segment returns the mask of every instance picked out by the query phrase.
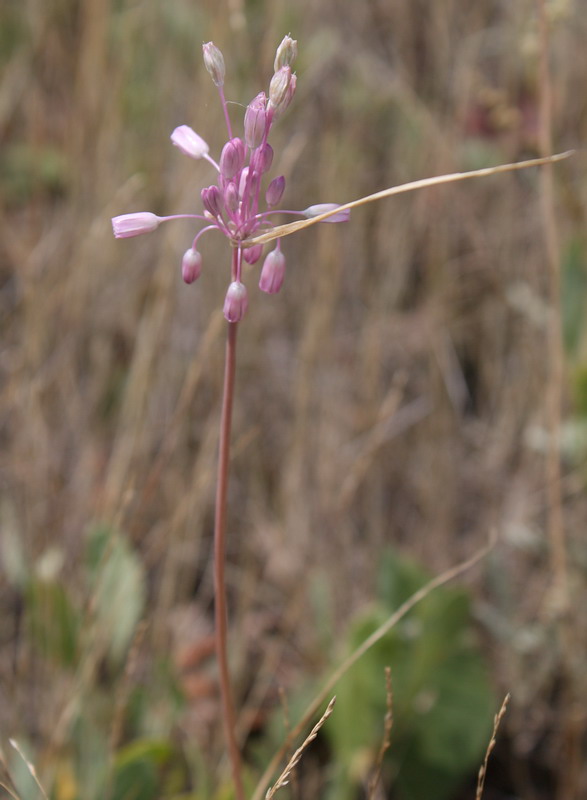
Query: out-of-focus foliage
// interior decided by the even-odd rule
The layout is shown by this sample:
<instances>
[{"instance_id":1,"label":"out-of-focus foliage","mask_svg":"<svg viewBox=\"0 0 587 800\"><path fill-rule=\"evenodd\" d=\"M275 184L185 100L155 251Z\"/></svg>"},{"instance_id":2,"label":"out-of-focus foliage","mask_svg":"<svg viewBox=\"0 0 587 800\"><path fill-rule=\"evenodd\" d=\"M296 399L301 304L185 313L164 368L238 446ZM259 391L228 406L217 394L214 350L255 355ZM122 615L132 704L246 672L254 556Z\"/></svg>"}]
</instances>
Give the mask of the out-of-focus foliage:
<instances>
[{"instance_id":1,"label":"out-of-focus foliage","mask_svg":"<svg viewBox=\"0 0 587 800\"><path fill-rule=\"evenodd\" d=\"M386 770L402 800L444 800L481 760L489 739L495 702L488 675L488 665L475 641L470 611L470 600L464 589L440 588L423 600L395 628L372 647L336 686L336 713L325 729L333 748L337 779L331 797L354 797L358 783L365 783L374 764L381 741L386 704L383 668L391 667L393 698L393 726ZM431 577L414 563L389 550L381 560L379 602L352 625L348 638L349 652L353 651Z\"/></svg>"}]
</instances>

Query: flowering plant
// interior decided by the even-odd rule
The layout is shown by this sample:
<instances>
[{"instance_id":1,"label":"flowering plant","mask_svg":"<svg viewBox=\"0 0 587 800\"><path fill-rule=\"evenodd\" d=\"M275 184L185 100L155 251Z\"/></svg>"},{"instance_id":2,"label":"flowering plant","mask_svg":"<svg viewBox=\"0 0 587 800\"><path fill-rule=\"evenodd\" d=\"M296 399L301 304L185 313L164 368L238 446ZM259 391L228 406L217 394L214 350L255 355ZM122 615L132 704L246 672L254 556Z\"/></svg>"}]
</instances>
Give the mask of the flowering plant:
<instances>
[{"instance_id":1,"label":"flowering plant","mask_svg":"<svg viewBox=\"0 0 587 800\"><path fill-rule=\"evenodd\" d=\"M235 714L228 668L226 595L224 573L225 533L230 439L236 360L236 339L238 326L248 308L248 293L242 279L243 261L252 265L259 261L265 244L275 240L275 248L265 256L258 283L262 291L273 294L281 289L285 273L285 258L281 250L281 238L316 223L348 221L351 208L413 190L555 162L568 156L570 152L526 161L423 179L392 187L341 205L330 203L313 205L302 211L276 209L285 191L285 178L279 175L268 183L264 195L266 210L260 210L263 177L273 164L273 150L267 141L273 124L289 106L295 93L297 79L291 68L297 54L297 42L287 35L277 49L268 95L261 91L247 106L244 118L244 138L234 137L224 92L225 64L220 50L211 42L203 46L204 63L219 91L229 137L217 162L210 156L208 144L187 125L178 126L171 135L172 142L184 154L194 159L206 159L218 173L217 182L201 190L203 214L183 214L161 217L149 212L126 214L112 218L115 238L128 238L154 231L164 221L181 218L192 218L205 223L182 258L182 275L185 283L192 284L201 274L202 258L197 246L202 235L211 230L219 230L230 242L232 249L231 276L224 303L224 315L228 322L216 492L214 536L214 578L216 645L224 724L237 800L245 799L239 748L235 733ZM330 689L353 662L387 631L397 617L391 616L337 671L326 687ZM287 741L268 766L253 797L258 800L279 760L287 748ZM474 558L429 584L433 588L474 563L480 556ZM276 213L295 215L302 219L276 226L269 219ZM318 703L313 703L302 720L290 733L298 733L309 714L316 711ZM278 781L268 796L283 784ZM294 755L291 764L299 757L300 749ZM288 766L279 781L288 775Z\"/></svg>"},{"instance_id":2,"label":"flowering plant","mask_svg":"<svg viewBox=\"0 0 587 800\"><path fill-rule=\"evenodd\" d=\"M219 91L229 137L223 148L218 163L210 156L208 144L187 125L178 126L171 135L171 141L184 154L194 159L206 159L218 173L217 182L201 190L204 214L183 214L160 217L150 212L140 212L118 216L112 219L114 234L117 238L127 238L154 231L162 221L188 217L210 223L198 232L182 260L182 277L189 285L201 275L202 257L197 247L200 236L211 230L218 230L228 238L233 247L232 273L224 304L224 315L229 322L239 322L244 316L248 306L248 292L242 280L242 261L255 265L262 256L263 243L251 244L249 239L259 232L268 232L273 226L269 218L276 213L295 215L308 219L325 216L321 221L333 223L347 221L350 215L349 209L338 211L338 205L330 203L314 205L302 211L276 210L285 190L285 176L279 176L270 181L264 194L266 210L260 211L262 180L271 167L274 153L268 139L273 124L290 105L296 89L297 78L291 67L297 55L297 42L287 35L277 49L268 95L261 91L247 106L244 118L244 139L234 136L224 93L225 63L221 52L211 41L203 46L204 63ZM284 280L286 263L278 237L275 248L267 254L260 273L259 288L272 295L280 290Z\"/></svg>"}]
</instances>

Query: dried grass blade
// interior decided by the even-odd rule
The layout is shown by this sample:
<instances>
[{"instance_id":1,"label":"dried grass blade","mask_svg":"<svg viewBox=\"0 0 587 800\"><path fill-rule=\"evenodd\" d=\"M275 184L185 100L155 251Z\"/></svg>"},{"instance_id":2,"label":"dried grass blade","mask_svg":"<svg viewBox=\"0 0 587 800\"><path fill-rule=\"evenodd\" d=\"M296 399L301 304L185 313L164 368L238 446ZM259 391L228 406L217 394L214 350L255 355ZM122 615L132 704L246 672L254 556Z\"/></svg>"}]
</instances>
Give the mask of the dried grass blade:
<instances>
[{"instance_id":1,"label":"dried grass blade","mask_svg":"<svg viewBox=\"0 0 587 800\"><path fill-rule=\"evenodd\" d=\"M291 234L323 221L344 210L355 208L377 200L420 189L476 178L484 177L554 163L567 158L574 154L575 150L571 150L550 156L475 170L448 174L417 180L389 188L339 206L330 211L310 219L301 220L275 227L269 232L244 240L241 245L251 246L266 243Z\"/></svg>"},{"instance_id":2,"label":"dried grass blade","mask_svg":"<svg viewBox=\"0 0 587 800\"><path fill-rule=\"evenodd\" d=\"M487 747L483 763L479 771L475 800L481 800L483 792L489 757L495 746L497 733L499 726L504 715L505 715L510 698L510 694L508 693L505 698L498 713L494 718L494 725L491 738Z\"/></svg>"},{"instance_id":3,"label":"dried grass blade","mask_svg":"<svg viewBox=\"0 0 587 800\"><path fill-rule=\"evenodd\" d=\"M316 737L319 731L333 711L336 698L335 695L330 701L326 709L320 719L314 726L309 734L300 747L296 750L280 776L276 782L266 793L265 800L270 800L279 789L287 785L289 777L299 762L303 753L307 747Z\"/></svg>"}]
</instances>

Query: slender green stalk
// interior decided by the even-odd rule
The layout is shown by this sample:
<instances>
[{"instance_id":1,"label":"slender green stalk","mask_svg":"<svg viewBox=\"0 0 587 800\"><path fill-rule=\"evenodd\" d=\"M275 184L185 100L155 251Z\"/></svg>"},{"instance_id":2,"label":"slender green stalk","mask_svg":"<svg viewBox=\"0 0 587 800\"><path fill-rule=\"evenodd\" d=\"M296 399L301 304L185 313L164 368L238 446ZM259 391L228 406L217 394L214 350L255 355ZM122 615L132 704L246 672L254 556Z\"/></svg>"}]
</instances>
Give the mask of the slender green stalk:
<instances>
[{"instance_id":1,"label":"slender green stalk","mask_svg":"<svg viewBox=\"0 0 587 800\"><path fill-rule=\"evenodd\" d=\"M214 578L216 641L216 650L219 669L221 698L223 719L237 800L245 800L240 753L235 734L235 715L228 664L227 641L227 619L225 573L225 549L226 505L229 471L230 442L236 358L236 347L238 323L228 323L228 333L226 347L225 365L219 448L215 512L214 545Z\"/></svg>"}]
</instances>

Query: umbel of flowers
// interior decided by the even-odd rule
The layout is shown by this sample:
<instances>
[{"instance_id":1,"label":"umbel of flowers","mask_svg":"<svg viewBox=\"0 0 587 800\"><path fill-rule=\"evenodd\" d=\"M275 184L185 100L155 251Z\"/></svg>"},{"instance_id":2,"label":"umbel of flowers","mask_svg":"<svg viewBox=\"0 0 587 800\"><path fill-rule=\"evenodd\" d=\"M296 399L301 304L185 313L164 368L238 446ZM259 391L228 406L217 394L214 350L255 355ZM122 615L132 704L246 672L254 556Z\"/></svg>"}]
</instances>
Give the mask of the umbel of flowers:
<instances>
[{"instance_id":1,"label":"umbel of flowers","mask_svg":"<svg viewBox=\"0 0 587 800\"><path fill-rule=\"evenodd\" d=\"M208 143L187 125L178 126L171 135L171 141L183 154L194 159L205 159L217 173L216 182L201 190L203 214L179 214L161 217L147 211L117 216L112 221L115 238L127 238L154 231L162 222L182 218L191 218L205 223L196 234L191 245L182 258L182 278L189 285L202 274L202 258L198 245L200 238L210 230L219 230L230 242L233 248L231 276L224 304L224 315L229 322L239 322L244 316L248 306L248 292L243 280L243 260L251 265L256 264L263 254L263 244L248 245L247 240L274 227L271 220L277 214L286 214L311 219L337 208L337 204L317 204L300 211L277 209L285 190L285 176L275 177L267 183L265 179L272 165L274 153L268 140L273 124L287 110L295 93L297 79L291 68L297 54L297 42L287 35L277 49L268 95L261 91L248 105L244 116L243 137L234 136L224 93L225 64L221 51L211 42L203 45L204 64L218 90L228 131L228 138L217 162L210 156ZM260 272L259 289L272 295L280 290L284 280L286 264L278 237L274 248L266 255ZM347 209L331 215L322 221L333 223L347 221L351 212Z\"/></svg>"}]
</instances>

